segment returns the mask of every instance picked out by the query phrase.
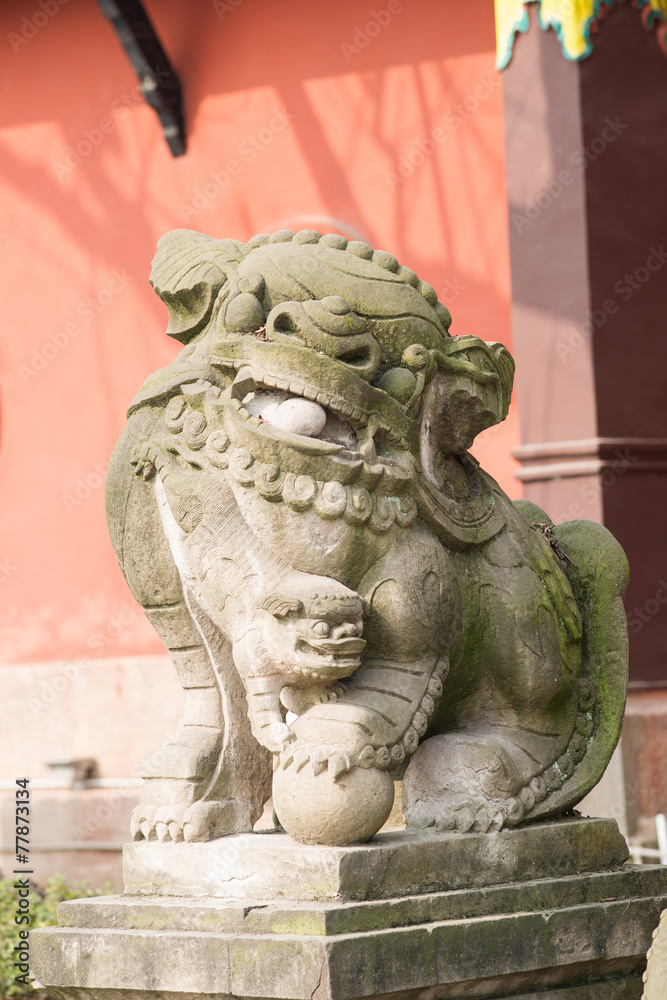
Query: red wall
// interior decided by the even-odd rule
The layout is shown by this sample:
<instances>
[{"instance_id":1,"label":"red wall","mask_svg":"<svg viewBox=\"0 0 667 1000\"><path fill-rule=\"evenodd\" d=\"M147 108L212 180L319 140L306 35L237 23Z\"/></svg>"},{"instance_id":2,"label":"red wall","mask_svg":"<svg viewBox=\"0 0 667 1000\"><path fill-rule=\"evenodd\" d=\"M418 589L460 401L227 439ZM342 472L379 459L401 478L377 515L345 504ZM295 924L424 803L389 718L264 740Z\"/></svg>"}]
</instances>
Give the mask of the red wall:
<instances>
[{"instance_id":1,"label":"red wall","mask_svg":"<svg viewBox=\"0 0 667 1000\"><path fill-rule=\"evenodd\" d=\"M146 5L184 85L188 153L172 159L153 113L140 99L128 60L94 0L5 2L0 12L2 87L0 141L0 270L4 287L0 341L2 432L0 451L0 654L2 663L155 652L162 647L127 592L105 531L102 473L124 421L124 410L147 375L171 359L178 347L165 336L166 312L146 282L156 241L166 230L182 226L241 239L278 228L318 228L356 236L392 253L435 287L454 315L453 334L472 333L509 344L509 274L500 78L494 71L493 0L379 0L375 6L340 0L335 4L246 0L219 2L154 0ZM512 495L519 494L508 449L519 441L514 412L504 425L490 431L475 452ZM80 162L66 150L79 147Z\"/></svg>"}]
</instances>

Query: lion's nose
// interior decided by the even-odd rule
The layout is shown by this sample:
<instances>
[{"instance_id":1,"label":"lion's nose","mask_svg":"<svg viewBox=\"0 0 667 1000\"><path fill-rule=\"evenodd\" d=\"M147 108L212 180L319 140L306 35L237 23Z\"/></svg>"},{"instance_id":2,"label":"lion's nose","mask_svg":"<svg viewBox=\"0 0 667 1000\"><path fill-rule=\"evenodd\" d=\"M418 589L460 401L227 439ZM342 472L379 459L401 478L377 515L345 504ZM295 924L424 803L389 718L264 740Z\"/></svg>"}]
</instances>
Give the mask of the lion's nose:
<instances>
[{"instance_id":1,"label":"lion's nose","mask_svg":"<svg viewBox=\"0 0 667 1000\"><path fill-rule=\"evenodd\" d=\"M351 310L347 302L339 296L328 296L321 300L312 300L304 302L285 302L278 305L270 312L266 322L266 336L269 341L301 344L335 359L344 364L366 381L372 381L380 367L381 351L378 343L369 331L363 318Z\"/></svg>"},{"instance_id":2,"label":"lion's nose","mask_svg":"<svg viewBox=\"0 0 667 1000\"><path fill-rule=\"evenodd\" d=\"M357 623L344 623L339 626L333 627L330 634L330 638L337 640L361 635L363 630L363 625L362 621Z\"/></svg>"}]
</instances>

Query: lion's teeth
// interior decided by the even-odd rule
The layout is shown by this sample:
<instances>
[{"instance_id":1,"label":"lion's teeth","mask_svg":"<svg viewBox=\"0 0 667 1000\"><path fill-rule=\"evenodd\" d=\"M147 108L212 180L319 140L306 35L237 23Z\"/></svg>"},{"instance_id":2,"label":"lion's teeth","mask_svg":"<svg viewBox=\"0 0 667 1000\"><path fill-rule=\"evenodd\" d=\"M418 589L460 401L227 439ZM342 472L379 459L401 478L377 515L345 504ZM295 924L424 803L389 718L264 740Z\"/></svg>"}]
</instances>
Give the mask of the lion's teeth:
<instances>
[{"instance_id":1,"label":"lion's teeth","mask_svg":"<svg viewBox=\"0 0 667 1000\"><path fill-rule=\"evenodd\" d=\"M353 429L333 412L329 410L327 414L327 420L321 435L322 439L331 441L335 443L342 444L345 448L354 449L357 444L357 438Z\"/></svg>"},{"instance_id":2,"label":"lion's teeth","mask_svg":"<svg viewBox=\"0 0 667 1000\"><path fill-rule=\"evenodd\" d=\"M288 398L287 392L273 391L256 390L256 391L246 396L243 402L244 407L254 416L259 417L270 423L270 414L278 406Z\"/></svg>"}]
</instances>

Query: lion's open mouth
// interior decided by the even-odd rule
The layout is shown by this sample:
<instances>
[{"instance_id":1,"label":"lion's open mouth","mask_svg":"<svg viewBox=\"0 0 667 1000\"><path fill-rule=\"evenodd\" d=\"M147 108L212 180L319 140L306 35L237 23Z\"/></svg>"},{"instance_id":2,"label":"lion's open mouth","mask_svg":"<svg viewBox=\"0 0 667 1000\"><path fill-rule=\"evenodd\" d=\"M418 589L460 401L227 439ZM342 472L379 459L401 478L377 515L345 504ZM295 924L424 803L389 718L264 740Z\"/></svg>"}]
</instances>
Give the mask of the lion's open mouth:
<instances>
[{"instance_id":1,"label":"lion's open mouth","mask_svg":"<svg viewBox=\"0 0 667 1000\"><path fill-rule=\"evenodd\" d=\"M232 398L253 418L297 439L304 438L310 442L319 441L338 457L352 461L362 459L369 463L377 461L376 440L381 447L384 442L395 447L406 447L406 442L389 427L376 417L372 421L356 406L339 396L292 380L290 382L246 367L239 372L232 387ZM298 447L298 440L293 443Z\"/></svg>"},{"instance_id":2,"label":"lion's open mouth","mask_svg":"<svg viewBox=\"0 0 667 1000\"><path fill-rule=\"evenodd\" d=\"M358 438L353 426L331 409L316 401L286 391L258 389L246 395L242 402L244 406L255 416L281 430L291 433L332 442L350 450L357 450Z\"/></svg>"},{"instance_id":3,"label":"lion's open mouth","mask_svg":"<svg viewBox=\"0 0 667 1000\"><path fill-rule=\"evenodd\" d=\"M341 661L347 658L355 658L362 652L366 645L366 640L357 635L337 640L312 640L298 639L297 650L311 655L315 654L334 661Z\"/></svg>"},{"instance_id":4,"label":"lion's open mouth","mask_svg":"<svg viewBox=\"0 0 667 1000\"><path fill-rule=\"evenodd\" d=\"M366 645L366 640L357 635L335 640L327 639L310 641L302 637L297 640L295 649L296 655L296 669L318 679L329 679L333 677L347 677L359 667L361 654Z\"/></svg>"}]
</instances>

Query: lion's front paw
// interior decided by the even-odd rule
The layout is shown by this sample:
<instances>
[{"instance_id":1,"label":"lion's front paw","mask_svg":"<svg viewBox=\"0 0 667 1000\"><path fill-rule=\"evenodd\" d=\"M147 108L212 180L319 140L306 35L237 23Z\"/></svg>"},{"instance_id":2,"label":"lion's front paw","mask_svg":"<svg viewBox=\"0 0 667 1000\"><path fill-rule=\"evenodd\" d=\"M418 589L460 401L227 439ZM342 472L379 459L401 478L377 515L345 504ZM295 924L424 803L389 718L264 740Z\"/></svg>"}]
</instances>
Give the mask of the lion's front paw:
<instances>
[{"instance_id":1,"label":"lion's front paw","mask_svg":"<svg viewBox=\"0 0 667 1000\"><path fill-rule=\"evenodd\" d=\"M156 806L148 804L140 804L132 811L131 832L135 841L183 842L203 842L236 833L249 832L252 828L247 803L232 799L219 800L200 800L190 805L170 805Z\"/></svg>"},{"instance_id":2,"label":"lion's front paw","mask_svg":"<svg viewBox=\"0 0 667 1000\"><path fill-rule=\"evenodd\" d=\"M314 774L316 775L327 769L335 780L353 769L360 763L356 754L346 748L337 746L305 744L300 742L296 742L289 745L281 754L279 760L279 765L282 769L286 769L294 762L297 772L309 764Z\"/></svg>"},{"instance_id":3,"label":"lion's front paw","mask_svg":"<svg viewBox=\"0 0 667 1000\"><path fill-rule=\"evenodd\" d=\"M434 815L421 815L417 818L406 815L409 825L416 825L421 827L434 826L438 832L455 832L459 833L478 832L493 832L501 829L505 822L505 813L484 797L460 793L452 793L441 798L438 804L438 808Z\"/></svg>"},{"instance_id":4,"label":"lion's front paw","mask_svg":"<svg viewBox=\"0 0 667 1000\"><path fill-rule=\"evenodd\" d=\"M346 689L342 683L337 682L327 687L314 687L302 689L291 686L286 686L281 690L280 699L283 705L291 712L298 716L301 715L314 705L323 704L337 700L345 693Z\"/></svg>"},{"instance_id":5,"label":"lion's front paw","mask_svg":"<svg viewBox=\"0 0 667 1000\"><path fill-rule=\"evenodd\" d=\"M179 842L184 840L183 827L183 819L188 807L183 805L169 805L157 806L143 803L135 807L132 813L130 828L132 837L136 841L144 840L166 842Z\"/></svg>"},{"instance_id":6,"label":"lion's front paw","mask_svg":"<svg viewBox=\"0 0 667 1000\"><path fill-rule=\"evenodd\" d=\"M464 794L459 794L443 801L441 810L435 821L435 827L438 832L444 832L450 830L461 833L474 832L493 832L501 829L505 821L504 813L482 796L472 796Z\"/></svg>"}]
</instances>

